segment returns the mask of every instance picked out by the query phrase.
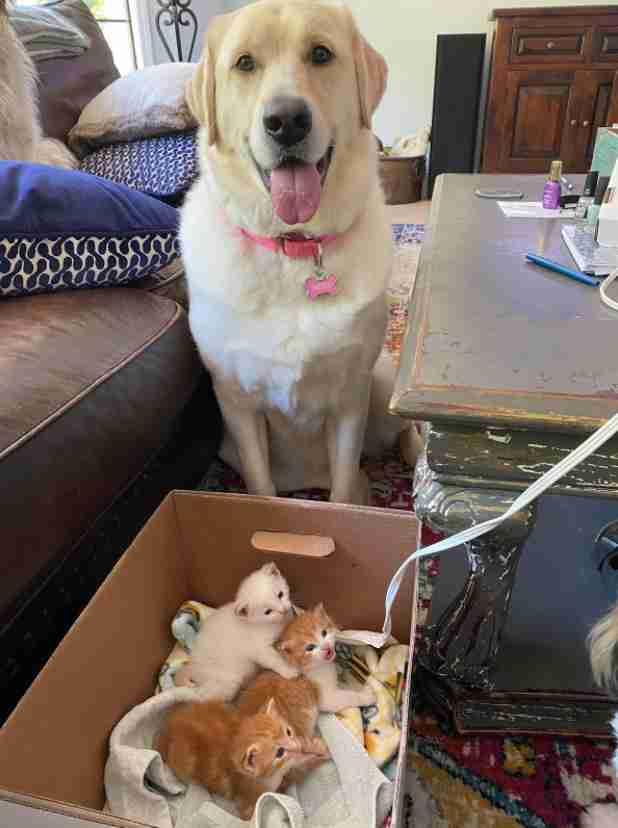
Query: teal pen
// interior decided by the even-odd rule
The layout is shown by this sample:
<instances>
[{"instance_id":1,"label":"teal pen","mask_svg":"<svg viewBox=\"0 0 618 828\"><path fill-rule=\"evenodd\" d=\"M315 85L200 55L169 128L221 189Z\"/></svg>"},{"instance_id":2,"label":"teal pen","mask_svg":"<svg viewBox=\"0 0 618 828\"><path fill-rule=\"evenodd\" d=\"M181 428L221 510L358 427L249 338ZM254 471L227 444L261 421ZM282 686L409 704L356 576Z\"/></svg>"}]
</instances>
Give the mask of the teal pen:
<instances>
[{"instance_id":1,"label":"teal pen","mask_svg":"<svg viewBox=\"0 0 618 828\"><path fill-rule=\"evenodd\" d=\"M600 283L598 279L581 272L571 269L561 264L537 255L530 253L526 255L526 259L538 265L588 285L598 287Z\"/></svg>"}]
</instances>

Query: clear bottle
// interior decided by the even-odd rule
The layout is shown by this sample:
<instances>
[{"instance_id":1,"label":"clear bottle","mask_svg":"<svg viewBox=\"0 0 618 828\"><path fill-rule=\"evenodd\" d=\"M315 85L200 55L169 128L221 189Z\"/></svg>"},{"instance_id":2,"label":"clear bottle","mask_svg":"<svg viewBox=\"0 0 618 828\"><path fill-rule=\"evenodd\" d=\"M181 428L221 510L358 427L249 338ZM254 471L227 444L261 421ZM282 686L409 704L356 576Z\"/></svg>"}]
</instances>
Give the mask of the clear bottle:
<instances>
[{"instance_id":1,"label":"clear bottle","mask_svg":"<svg viewBox=\"0 0 618 828\"><path fill-rule=\"evenodd\" d=\"M587 176L582 195L577 204L575 211L575 218L585 218L590 205L594 202L594 198L599 175L597 171L590 171Z\"/></svg>"},{"instance_id":2,"label":"clear bottle","mask_svg":"<svg viewBox=\"0 0 618 828\"><path fill-rule=\"evenodd\" d=\"M562 161L556 160L551 163L549 175L543 190L543 207L546 209L559 209L560 205L561 188L561 184L560 180L562 175Z\"/></svg>"}]
</instances>

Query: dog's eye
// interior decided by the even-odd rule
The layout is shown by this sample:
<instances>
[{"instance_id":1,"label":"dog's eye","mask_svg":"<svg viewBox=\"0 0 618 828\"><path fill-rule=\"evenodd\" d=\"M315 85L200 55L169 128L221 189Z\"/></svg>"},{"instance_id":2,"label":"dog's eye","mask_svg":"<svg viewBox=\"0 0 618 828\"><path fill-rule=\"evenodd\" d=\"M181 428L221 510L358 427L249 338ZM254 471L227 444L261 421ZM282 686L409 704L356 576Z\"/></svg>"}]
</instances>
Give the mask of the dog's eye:
<instances>
[{"instance_id":1,"label":"dog's eye","mask_svg":"<svg viewBox=\"0 0 618 828\"><path fill-rule=\"evenodd\" d=\"M283 757L285 753L285 749L282 747L281 747L277 750L276 754L276 757L279 758Z\"/></svg>"},{"instance_id":2,"label":"dog's eye","mask_svg":"<svg viewBox=\"0 0 618 828\"><path fill-rule=\"evenodd\" d=\"M272 613L272 609L267 609L264 614L266 615L270 615Z\"/></svg>"},{"instance_id":3,"label":"dog's eye","mask_svg":"<svg viewBox=\"0 0 618 828\"><path fill-rule=\"evenodd\" d=\"M235 64L236 68L244 72L252 72L256 68L256 64L254 59L251 55L247 54L242 54Z\"/></svg>"},{"instance_id":4,"label":"dog's eye","mask_svg":"<svg viewBox=\"0 0 618 828\"><path fill-rule=\"evenodd\" d=\"M315 650L316 649L316 645L314 644L310 644L305 647L307 652L311 652Z\"/></svg>"},{"instance_id":5,"label":"dog's eye","mask_svg":"<svg viewBox=\"0 0 618 828\"><path fill-rule=\"evenodd\" d=\"M284 595L283 591L282 591L278 593L278 598L281 599L282 599Z\"/></svg>"},{"instance_id":6,"label":"dog's eye","mask_svg":"<svg viewBox=\"0 0 618 828\"><path fill-rule=\"evenodd\" d=\"M335 55L325 46L315 46L312 50L310 55L312 63L318 65L330 63Z\"/></svg>"},{"instance_id":7,"label":"dog's eye","mask_svg":"<svg viewBox=\"0 0 618 828\"><path fill-rule=\"evenodd\" d=\"M321 632L323 638L325 638L327 636L327 632L326 630L322 630L322 634Z\"/></svg>"}]
</instances>

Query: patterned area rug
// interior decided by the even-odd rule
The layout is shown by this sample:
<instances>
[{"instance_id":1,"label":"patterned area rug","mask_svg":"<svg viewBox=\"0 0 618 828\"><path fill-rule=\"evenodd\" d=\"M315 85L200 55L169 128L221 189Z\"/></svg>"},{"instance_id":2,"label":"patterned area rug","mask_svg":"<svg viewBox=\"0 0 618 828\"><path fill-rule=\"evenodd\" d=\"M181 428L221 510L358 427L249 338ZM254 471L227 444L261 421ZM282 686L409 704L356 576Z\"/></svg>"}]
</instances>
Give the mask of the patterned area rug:
<instances>
[{"instance_id":1,"label":"patterned area rug","mask_svg":"<svg viewBox=\"0 0 618 828\"><path fill-rule=\"evenodd\" d=\"M450 732L425 709L417 709L412 721L408 759L408 806L406 810L409 828L570 828L578 825L581 811L591 803L616 801L618 787L614 785L610 764L612 746L607 742L546 736L463 737ZM414 281L424 230L422 225L394 225L395 267L388 295L390 319L385 347L397 362L407 317L407 299ZM374 506L413 510L412 471L396 453L389 453L379 460L363 463L370 480ZM207 490L245 492L242 480L221 462L216 462L200 487ZM434 579L440 563L436 560L423 563L420 574L419 636L425 623ZM296 497L324 499L324 491L297 492ZM424 544L432 542L431 533L425 531Z\"/></svg>"}]
</instances>

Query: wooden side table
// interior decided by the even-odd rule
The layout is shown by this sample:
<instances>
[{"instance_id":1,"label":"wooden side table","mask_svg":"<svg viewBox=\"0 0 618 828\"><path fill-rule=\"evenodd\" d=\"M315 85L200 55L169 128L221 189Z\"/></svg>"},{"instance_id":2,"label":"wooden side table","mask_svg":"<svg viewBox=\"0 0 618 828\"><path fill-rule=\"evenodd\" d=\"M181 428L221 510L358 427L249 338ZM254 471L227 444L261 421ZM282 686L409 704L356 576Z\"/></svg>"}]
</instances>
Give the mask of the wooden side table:
<instances>
[{"instance_id":1,"label":"wooden side table","mask_svg":"<svg viewBox=\"0 0 618 828\"><path fill-rule=\"evenodd\" d=\"M525 200L539 200L545 176L446 175L439 178L413 295L401 364L391 407L395 413L429 423L427 451L416 472L417 514L435 529L449 535L504 512L519 493L618 410L618 315L601 305L597 290L527 263L524 254L532 251L573 266L560 234L564 219L506 219L495 202L474 196L477 186L523 189ZM429 647L420 656L425 692L440 711L449 711L461 731L512 731L604 735L614 706L593 684L585 641L591 626L616 598L618 587L618 442L614 439L533 505L485 537L441 556L440 573L431 608ZM572 179L581 188L581 176Z\"/></svg>"}]
</instances>

